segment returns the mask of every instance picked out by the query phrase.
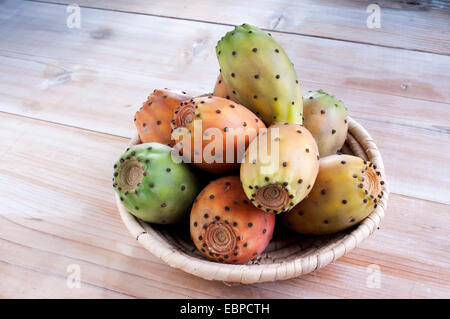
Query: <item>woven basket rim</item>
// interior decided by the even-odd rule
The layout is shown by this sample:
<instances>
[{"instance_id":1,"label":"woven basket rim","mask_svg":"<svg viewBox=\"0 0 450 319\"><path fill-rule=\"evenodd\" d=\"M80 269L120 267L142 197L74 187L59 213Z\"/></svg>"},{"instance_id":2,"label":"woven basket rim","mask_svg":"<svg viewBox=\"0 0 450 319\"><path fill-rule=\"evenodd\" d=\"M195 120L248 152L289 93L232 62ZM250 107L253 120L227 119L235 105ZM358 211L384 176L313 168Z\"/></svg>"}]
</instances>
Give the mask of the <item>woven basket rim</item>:
<instances>
[{"instance_id":1,"label":"woven basket rim","mask_svg":"<svg viewBox=\"0 0 450 319\"><path fill-rule=\"evenodd\" d=\"M312 254L270 264L250 264L238 265L218 263L206 259L190 256L168 241L152 228L150 224L145 223L132 215L122 204L117 193L115 194L116 202L122 220L133 237L151 253L165 262L171 267L179 269L196 276L209 280L216 280L228 282L236 282L249 284L254 283L290 279L306 274L321 268L341 257L355 248L365 239L370 236L379 225L381 220L384 216L389 195L389 191L386 179L384 166L381 155L369 133L357 122L349 116L348 121L348 133L345 146L355 155L371 162L376 165L383 181L383 197L377 203L377 208L353 230L341 238L317 250ZM135 136L128 145L135 145L139 143L139 137Z\"/></svg>"}]
</instances>

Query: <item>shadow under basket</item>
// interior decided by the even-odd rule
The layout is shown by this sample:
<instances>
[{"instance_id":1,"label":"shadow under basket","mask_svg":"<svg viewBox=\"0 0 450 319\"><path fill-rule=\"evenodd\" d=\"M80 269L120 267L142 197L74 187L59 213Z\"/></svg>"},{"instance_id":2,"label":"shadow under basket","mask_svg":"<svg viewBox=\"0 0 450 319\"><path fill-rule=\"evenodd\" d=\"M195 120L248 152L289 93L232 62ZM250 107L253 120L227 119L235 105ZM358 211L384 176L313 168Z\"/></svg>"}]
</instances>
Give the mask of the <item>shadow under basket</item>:
<instances>
[{"instance_id":1,"label":"shadow under basket","mask_svg":"<svg viewBox=\"0 0 450 319\"><path fill-rule=\"evenodd\" d=\"M370 161L376 165L381 174L381 179L385 182L383 186L383 198L377 202L377 208L365 219L360 223L349 229L332 235L318 236L297 234L276 225L273 237L269 245L259 258L252 262L242 265L223 264L207 260L196 249L190 237L188 225L170 226L164 226L145 223L135 217L127 211L116 194L116 203L122 219L132 236L150 252L171 266L191 274L205 279L248 284L288 279L312 272L323 267L351 251L366 238L370 236L379 225L385 211L389 194L382 158L373 140L365 129L353 119L349 118L349 126L346 142L341 151L342 153L355 155ZM130 141L130 145L135 145L141 142L136 137Z\"/></svg>"}]
</instances>

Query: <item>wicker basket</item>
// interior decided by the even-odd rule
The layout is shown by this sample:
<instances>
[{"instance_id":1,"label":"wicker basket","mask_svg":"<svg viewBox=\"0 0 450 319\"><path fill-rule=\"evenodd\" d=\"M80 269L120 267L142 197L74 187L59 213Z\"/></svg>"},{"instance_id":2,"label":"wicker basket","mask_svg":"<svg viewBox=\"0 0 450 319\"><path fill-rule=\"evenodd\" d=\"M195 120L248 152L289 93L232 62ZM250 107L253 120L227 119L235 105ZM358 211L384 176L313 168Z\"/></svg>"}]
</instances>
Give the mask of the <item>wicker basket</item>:
<instances>
[{"instance_id":1,"label":"wicker basket","mask_svg":"<svg viewBox=\"0 0 450 319\"><path fill-rule=\"evenodd\" d=\"M245 265L238 265L224 264L210 261L203 257L196 249L189 235L189 227L180 227L176 229L167 226L151 225L136 218L127 211L116 195L116 201L122 220L133 237L154 255L173 267L208 280L214 280L243 283L247 284L288 279L309 273L330 263L352 250L376 229L384 215L389 193L386 182L383 187L384 196L378 203L377 208L364 220L359 224L348 230L336 234L324 236L311 236L297 234L276 226L273 238L266 250L257 260ZM356 155L375 164L380 171L382 179L386 181L382 158L374 142L366 130L350 117L349 122L349 130L343 153ZM137 137L131 140L130 145L139 144L139 138Z\"/></svg>"}]
</instances>

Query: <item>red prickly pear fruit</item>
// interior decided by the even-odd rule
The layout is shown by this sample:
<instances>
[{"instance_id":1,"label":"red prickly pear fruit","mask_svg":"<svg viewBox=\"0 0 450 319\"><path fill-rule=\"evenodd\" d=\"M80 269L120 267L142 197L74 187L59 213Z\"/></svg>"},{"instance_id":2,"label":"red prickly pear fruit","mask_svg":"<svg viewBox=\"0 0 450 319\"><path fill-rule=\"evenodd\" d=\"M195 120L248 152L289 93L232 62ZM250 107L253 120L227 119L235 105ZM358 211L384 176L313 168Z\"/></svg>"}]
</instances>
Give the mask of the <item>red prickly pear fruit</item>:
<instances>
[{"instance_id":1,"label":"red prickly pear fruit","mask_svg":"<svg viewBox=\"0 0 450 319\"><path fill-rule=\"evenodd\" d=\"M323 157L334 154L340 149L341 149L346 139L348 128L348 117L347 110L343 102L321 90L318 91L310 92L303 97L304 113L304 126L309 130L316 140L319 150L320 156Z\"/></svg>"},{"instance_id":2,"label":"red prickly pear fruit","mask_svg":"<svg viewBox=\"0 0 450 319\"><path fill-rule=\"evenodd\" d=\"M222 76L222 74L219 74L218 78L217 78L213 92L213 95L219 97L225 98L230 100L236 103L238 103L232 92L228 87L225 82Z\"/></svg>"},{"instance_id":3,"label":"red prickly pear fruit","mask_svg":"<svg viewBox=\"0 0 450 319\"><path fill-rule=\"evenodd\" d=\"M315 140L306 128L298 124L276 123L270 126L267 131L259 134L257 138L252 141L245 154L245 159L241 165L240 176L245 193L255 206L269 212L276 214L282 213L291 209L308 195L315 181L319 167L319 154Z\"/></svg>"},{"instance_id":4,"label":"red prickly pear fruit","mask_svg":"<svg viewBox=\"0 0 450 319\"><path fill-rule=\"evenodd\" d=\"M275 215L257 209L248 201L237 176L219 178L211 183L196 197L192 208L190 218L190 233L197 249L207 258L214 261L235 264L243 264L255 259L264 251L272 238L275 222Z\"/></svg>"},{"instance_id":5,"label":"red prickly pear fruit","mask_svg":"<svg viewBox=\"0 0 450 319\"><path fill-rule=\"evenodd\" d=\"M173 117L173 113L178 106L183 102L192 98L184 92L166 89L162 90L156 89L153 92L143 104L139 111L136 113L134 122L138 132L140 139L142 143L153 142L173 146L173 141L171 138L171 121Z\"/></svg>"},{"instance_id":6,"label":"red prickly pear fruit","mask_svg":"<svg viewBox=\"0 0 450 319\"><path fill-rule=\"evenodd\" d=\"M358 223L367 217L377 206L377 201L382 198L382 182L380 178L380 174L374 165L358 157L349 155L332 155L320 159L319 173L315 183L309 195L289 212L281 216L283 225L299 233L316 234L329 234L341 231Z\"/></svg>"},{"instance_id":7,"label":"red prickly pear fruit","mask_svg":"<svg viewBox=\"0 0 450 319\"><path fill-rule=\"evenodd\" d=\"M172 122L172 135L176 142L174 148L182 154L186 161L191 162L203 170L216 174L229 173L238 169L246 149L249 144L257 135L260 129L265 128L265 124L254 114L243 106L226 99L209 95L195 98L185 102L174 112L174 118Z\"/></svg>"}]
</instances>

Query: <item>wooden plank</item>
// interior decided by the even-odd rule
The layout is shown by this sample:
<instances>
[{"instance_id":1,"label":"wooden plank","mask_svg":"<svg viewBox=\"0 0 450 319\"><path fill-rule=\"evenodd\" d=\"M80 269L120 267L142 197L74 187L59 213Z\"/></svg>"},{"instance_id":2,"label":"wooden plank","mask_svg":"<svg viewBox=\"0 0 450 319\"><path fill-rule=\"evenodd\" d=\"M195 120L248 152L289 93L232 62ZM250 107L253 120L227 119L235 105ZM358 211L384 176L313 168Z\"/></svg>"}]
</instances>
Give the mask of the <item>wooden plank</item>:
<instances>
[{"instance_id":1,"label":"wooden plank","mask_svg":"<svg viewBox=\"0 0 450 319\"><path fill-rule=\"evenodd\" d=\"M135 131L131 118L154 88L170 87L179 89L190 88L189 92L195 95L211 92L215 81L214 77L204 79L190 84L187 79L172 78L163 80L133 72L118 70L109 70L97 65L86 65L53 59L6 52L0 59L0 92L1 110L30 117L33 117L121 136L132 137ZM310 90L323 89L343 100L353 116L379 122L389 122L400 126L444 133L449 132L450 120L450 110L447 104L376 93L310 81L303 81L303 92ZM117 79L121 79L121 84L117 85Z\"/></svg>"},{"instance_id":2,"label":"wooden plank","mask_svg":"<svg viewBox=\"0 0 450 319\"><path fill-rule=\"evenodd\" d=\"M153 88L170 87L200 93L211 91L216 75L212 70L217 62L212 55L212 36L208 36L206 42L196 42L196 32L207 32L198 23L179 21L173 22L173 28L157 22L162 18L141 16L137 19L128 14L87 9L83 14L83 30L68 30L61 19L66 13L61 6L45 4L27 3L20 6L16 4L17 11L6 8L0 15L5 22L0 37L6 40L0 55L0 110L116 135L131 137L134 133L132 117L137 108ZM373 91L368 87L363 89L335 80L317 82L315 77L301 81L305 89L324 89L343 99L350 110L350 114L365 125L378 143L384 157L392 190L399 194L448 203L450 197L447 192L450 172L448 166L449 152L441 149L449 144L450 110L447 104L420 100L391 94L380 89ZM448 90L449 73L442 72L446 65L429 60L430 79L438 78L439 90ZM334 65L348 73L365 73L356 66L352 69L353 61L329 61L325 64L317 65L315 71L324 79L328 78L324 65ZM183 35L173 35L172 40L167 42L158 32L158 28L170 37L176 31L188 29L190 40L180 47L178 40L182 41ZM392 55L385 55L381 58L368 53L372 63L392 60ZM55 40L35 48L33 34L39 38ZM409 65L404 63L399 67L406 77ZM415 52L412 57L417 66L417 56L432 56ZM124 21L124 27L116 27L112 20ZM156 40L151 43L142 40L146 37ZM380 48L384 53L398 50ZM308 57L314 65L315 54ZM29 35L23 34L22 27L28 30ZM104 29L105 24L115 29ZM295 62L305 63L300 57ZM172 45L163 47L163 41ZM142 34L143 38L136 38L136 34ZM405 88L406 92L416 86ZM404 60L397 54L398 61ZM387 73L386 66L382 72ZM399 145L398 140L405 141Z\"/></svg>"},{"instance_id":3,"label":"wooden plank","mask_svg":"<svg viewBox=\"0 0 450 319\"><path fill-rule=\"evenodd\" d=\"M0 76L3 80L0 84L0 110L12 113L120 136L131 137L136 133L132 119L135 112L152 88L159 88L159 79L150 78L134 73L122 71L111 71L97 66L76 64L54 59L29 57L22 54L11 54L0 59ZM363 124L373 136L383 155L391 188L396 193L450 204L450 197L446 190L450 189L450 170L446 164L450 161L450 153L442 150L442 146L448 145L450 130L450 108L448 104L429 102L384 94L380 94L331 85L319 85L313 82L305 82L304 89L323 89L334 94L345 102L349 109L350 114ZM188 86L187 81L176 79L162 83L166 86L181 88ZM199 83L198 89L192 93L203 93L211 90L199 91L203 87L207 87L208 83ZM116 86L117 79L121 79L123 84Z\"/></svg>"},{"instance_id":4,"label":"wooden plank","mask_svg":"<svg viewBox=\"0 0 450 319\"><path fill-rule=\"evenodd\" d=\"M371 13L366 10L371 1L330 0L282 1L265 0L256 2L243 0L219 1L208 1L196 0L187 2L182 0L166 1L121 0L117 1L97 0L82 0L77 2L80 6L152 15L218 23L229 25L238 25L244 22L258 26L267 30L343 40L364 43L450 55L450 7L448 3L441 1L376 1L380 6L380 28L369 28L366 21ZM71 0L51 0L46 2L71 4Z\"/></svg>"},{"instance_id":5,"label":"wooden plank","mask_svg":"<svg viewBox=\"0 0 450 319\"><path fill-rule=\"evenodd\" d=\"M88 65L99 65L112 71L135 72L147 77L157 79L162 83L175 78L183 79L185 83L189 82L193 89L197 89L199 85L194 82L208 83L208 87L200 88L208 90L219 69L214 49L216 43L231 27L197 22L93 9L82 9L82 29L71 29L66 26L66 6L40 3L24 2L14 10L7 7L0 14L2 25L0 32L0 53L22 53L37 57L44 57L66 62ZM446 56L338 41L300 36L291 34L273 33L273 35L287 51L296 67L300 80L345 87L439 102L450 102L450 92L448 85L450 78L450 58Z\"/></svg>"},{"instance_id":6,"label":"wooden plank","mask_svg":"<svg viewBox=\"0 0 450 319\"><path fill-rule=\"evenodd\" d=\"M160 88L159 83L135 72L113 71L93 65L86 65L45 58L31 58L26 55L20 55L20 59L0 55L0 110L8 112L55 122L120 136L132 137L135 131L133 120L134 114L154 88ZM13 56L17 54L8 54Z\"/></svg>"},{"instance_id":7,"label":"wooden plank","mask_svg":"<svg viewBox=\"0 0 450 319\"><path fill-rule=\"evenodd\" d=\"M245 286L239 285L227 286L220 282L209 282L171 268L149 254L131 237L122 223L115 207L110 179L113 162L126 146L127 139L0 113L0 145L2 160L0 164L0 191L2 195L0 214L0 289L2 297L25 296L62 297L116 297L243 298L295 298L330 297L359 298L363 297L392 298L442 298L450 295L450 249L448 205L431 202L393 194L381 229L377 231L358 248L336 262L312 274L286 281ZM75 263L81 268L81 289L67 289L67 266ZM367 266L377 264L381 271L381 288L371 288L367 284Z\"/></svg>"}]
</instances>

